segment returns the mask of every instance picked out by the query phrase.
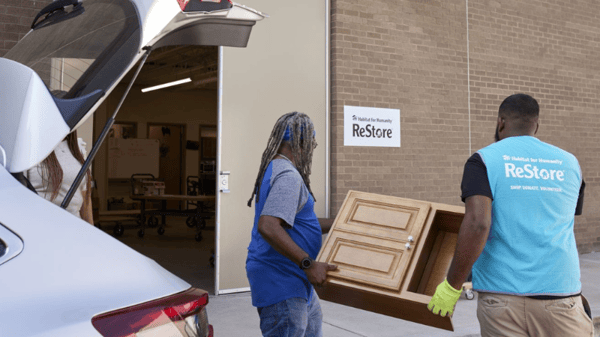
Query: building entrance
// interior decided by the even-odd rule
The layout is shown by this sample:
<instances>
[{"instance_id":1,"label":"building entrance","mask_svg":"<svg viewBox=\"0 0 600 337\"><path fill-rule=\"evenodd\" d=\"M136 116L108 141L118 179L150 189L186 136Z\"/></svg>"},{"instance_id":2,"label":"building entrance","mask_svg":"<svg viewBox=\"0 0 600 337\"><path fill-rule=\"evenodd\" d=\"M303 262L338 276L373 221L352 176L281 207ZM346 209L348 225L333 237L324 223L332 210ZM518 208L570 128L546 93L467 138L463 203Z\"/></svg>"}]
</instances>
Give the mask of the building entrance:
<instances>
[{"instance_id":1,"label":"building entrance","mask_svg":"<svg viewBox=\"0 0 600 337\"><path fill-rule=\"evenodd\" d=\"M214 272L216 172L214 166L217 150L217 93L216 70L218 66L218 47L178 46L157 49L150 55L119 112L109 138L95 159L94 170L98 188L98 221L101 228L132 248L154 260L195 287L214 292ZM94 123L97 136L107 117L112 114L132 76L127 74L96 114Z\"/></svg>"}]
</instances>

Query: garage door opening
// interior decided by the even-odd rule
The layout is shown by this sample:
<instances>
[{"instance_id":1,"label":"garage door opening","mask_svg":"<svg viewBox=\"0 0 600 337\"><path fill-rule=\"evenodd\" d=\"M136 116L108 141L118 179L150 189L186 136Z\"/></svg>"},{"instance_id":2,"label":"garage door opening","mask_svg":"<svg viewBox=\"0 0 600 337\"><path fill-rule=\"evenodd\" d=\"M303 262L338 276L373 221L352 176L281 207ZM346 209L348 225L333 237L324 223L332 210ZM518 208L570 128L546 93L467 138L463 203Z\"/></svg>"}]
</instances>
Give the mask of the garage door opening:
<instances>
[{"instance_id":1,"label":"garage door opening","mask_svg":"<svg viewBox=\"0 0 600 337\"><path fill-rule=\"evenodd\" d=\"M216 177L218 110L218 75L219 47L193 46L171 46L154 50L149 56L118 114L108 139L98 153L94 161L93 169L97 187L94 204L97 209L95 221L100 228L137 251L147 256L195 287L215 293L215 260ZM94 140L99 135L108 117L112 115L133 76L133 71L126 75L94 115Z\"/></svg>"}]
</instances>

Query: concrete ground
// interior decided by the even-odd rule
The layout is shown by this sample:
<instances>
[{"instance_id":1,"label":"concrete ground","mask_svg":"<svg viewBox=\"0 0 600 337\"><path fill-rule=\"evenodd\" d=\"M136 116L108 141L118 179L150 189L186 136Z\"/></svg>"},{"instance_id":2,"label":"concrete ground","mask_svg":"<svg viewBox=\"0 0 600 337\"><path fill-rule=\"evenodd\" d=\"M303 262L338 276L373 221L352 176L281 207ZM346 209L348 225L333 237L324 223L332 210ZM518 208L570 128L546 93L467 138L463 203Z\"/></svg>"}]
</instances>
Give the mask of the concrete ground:
<instances>
[{"instance_id":1,"label":"concrete ground","mask_svg":"<svg viewBox=\"0 0 600 337\"><path fill-rule=\"evenodd\" d=\"M158 235L155 229L147 229L144 239L137 238L137 228L133 227L133 222L125 223L125 234L118 239L154 260L195 287L204 289L214 295L214 270L209 263L211 252L214 247L214 231L205 231L203 242L194 241L195 229L186 228L185 218L168 218L168 224L164 235ZM452 336L456 337L479 336L479 326L476 316L476 300L466 300L463 295L457 304L453 320L455 331L451 332L430 327L321 300L324 317L323 321L324 337L352 337L356 336L389 337L393 336L416 337ZM208 308L209 320L215 330L215 336L261 336L257 311L252 305L249 293L227 295L211 296ZM583 293L589 301L597 326L596 337L600 337L600 272L600 253L591 253L580 256ZM107 232L112 233L112 224L108 223L102 225Z\"/></svg>"},{"instance_id":2,"label":"concrete ground","mask_svg":"<svg viewBox=\"0 0 600 337\"><path fill-rule=\"evenodd\" d=\"M215 246L214 229L214 221L208 221L206 230L202 230L204 239L200 242L195 241L196 228L188 228L185 222L186 217L167 217L167 224L163 235L159 235L156 228L146 228L144 237L140 239L137 235L139 228L134 220L121 222L125 229L123 235L115 238L141 253L154 260L166 269L178 276L195 287L205 290L214 295L214 285L215 273L210 264L210 258ZM101 229L112 235L115 222L101 222Z\"/></svg>"},{"instance_id":3,"label":"concrete ground","mask_svg":"<svg viewBox=\"0 0 600 337\"><path fill-rule=\"evenodd\" d=\"M432 337L436 336L471 337L480 336L479 326L476 316L477 299L467 300L463 295L457 304L453 320L455 331L451 332L430 327L325 301L321 301L324 318L323 323L324 336L329 337L390 337L394 336L411 337ZM209 320L215 330L215 336L261 336L257 311L251 305L250 293L242 294L211 296L209 307ZM596 337L600 336L600 271L600 253L580 255L583 288L582 292L589 301L596 324Z\"/></svg>"}]
</instances>

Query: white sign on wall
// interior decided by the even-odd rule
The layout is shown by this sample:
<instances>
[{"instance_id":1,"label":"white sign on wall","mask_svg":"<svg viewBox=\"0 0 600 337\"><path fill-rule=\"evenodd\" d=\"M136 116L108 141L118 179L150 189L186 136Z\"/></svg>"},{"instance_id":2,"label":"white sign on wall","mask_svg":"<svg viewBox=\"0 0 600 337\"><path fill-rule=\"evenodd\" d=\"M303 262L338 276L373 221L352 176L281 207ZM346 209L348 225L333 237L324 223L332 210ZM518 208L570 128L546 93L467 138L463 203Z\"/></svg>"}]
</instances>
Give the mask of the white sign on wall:
<instances>
[{"instance_id":1,"label":"white sign on wall","mask_svg":"<svg viewBox=\"0 0 600 337\"><path fill-rule=\"evenodd\" d=\"M400 126L400 110L396 109L374 108L366 107L344 106L344 146L360 146L383 147L401 147Z\"/></svg>"}]
</instances>

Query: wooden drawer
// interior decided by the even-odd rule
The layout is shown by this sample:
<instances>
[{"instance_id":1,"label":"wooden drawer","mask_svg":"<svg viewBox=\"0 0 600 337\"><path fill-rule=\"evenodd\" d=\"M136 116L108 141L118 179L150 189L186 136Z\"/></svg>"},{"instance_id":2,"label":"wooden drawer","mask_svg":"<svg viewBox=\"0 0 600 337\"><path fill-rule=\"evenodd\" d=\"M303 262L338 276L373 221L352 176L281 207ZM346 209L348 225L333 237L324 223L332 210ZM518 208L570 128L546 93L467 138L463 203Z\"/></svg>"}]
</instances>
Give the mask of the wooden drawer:
<instances>
[{"instance_id":1,"label":"wooden drawer","mask_svg":"<svg viewBox=\"0 0 600 337\"><path fill-rule=\"evenodd\" d=\"M464 213L464 207L454 206L402 198L360 192L350 191L337 216L317 260L337 265L339 269L328 273L328 286L316 290L322 299L453 331L451 318L432 315L426 308L436 287L445 277L454 253L457 235Z\"/></svg>"}]
</instances>

